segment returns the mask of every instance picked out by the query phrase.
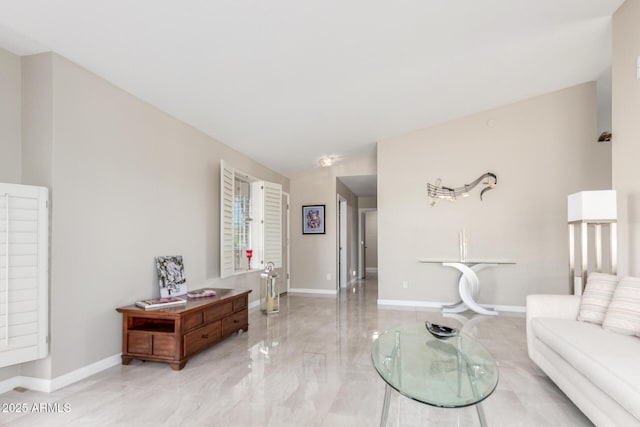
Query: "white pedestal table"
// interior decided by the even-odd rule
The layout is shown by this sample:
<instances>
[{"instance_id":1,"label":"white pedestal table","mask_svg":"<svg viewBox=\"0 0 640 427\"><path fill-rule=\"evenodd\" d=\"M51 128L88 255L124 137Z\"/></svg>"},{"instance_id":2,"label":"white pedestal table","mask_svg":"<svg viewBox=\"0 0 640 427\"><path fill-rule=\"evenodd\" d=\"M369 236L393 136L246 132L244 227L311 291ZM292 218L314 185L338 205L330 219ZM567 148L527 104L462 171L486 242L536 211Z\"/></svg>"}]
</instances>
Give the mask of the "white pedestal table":
<instances>
[{"instance_id":1,"label":"white pedestal table","mask_svg":"<svg viewBox=\"0 0 640 427\"><path fill-rule=\"evenodd\" d=\"M458 260L444 259L420 258L417 260L422 263L435 263L443 266L457 269L461 274L458 283L458 290L461 300L453 304L443 306L442 312L447 313L459 313L467 310L471 310L477 313L487 315L496 315L499 313L491 308L478 304L476 300L479 294L480 288L480 284L477 272L483 269L500 265L504 265L515 264L515 262L507 260L468 260L464 262Z\"/></svg>"}]
</instances>

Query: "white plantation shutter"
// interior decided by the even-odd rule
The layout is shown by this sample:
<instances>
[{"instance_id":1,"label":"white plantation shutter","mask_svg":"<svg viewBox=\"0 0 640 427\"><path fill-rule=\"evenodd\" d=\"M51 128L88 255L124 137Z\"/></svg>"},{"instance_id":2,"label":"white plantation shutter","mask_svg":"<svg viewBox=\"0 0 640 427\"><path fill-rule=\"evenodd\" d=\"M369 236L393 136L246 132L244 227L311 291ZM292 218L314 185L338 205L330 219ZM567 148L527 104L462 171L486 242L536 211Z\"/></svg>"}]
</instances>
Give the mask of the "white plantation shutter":
<instances>
[{"instance_id":1,"label":"white plantation shutter","mask_svg":"<svg viewBox=\"0 0 640 427\"><path fill-rule=\"evenodd\" d=\"M234 273L234 231L233 227L234 205L234 185L235 173L233 169L225 165L224 161L221 161L221 212L220 219L221 223L220 234L220 273L222 278L228 277Z\"/></svg>"},{"instance_id":2,"label":"white plantation shutter","mask_svg":"<svg viewBox=\"0 0 640 427\"><path fill-rule=\"evenodd\" d=\"M244 271L236 271L234 263L234 221L235 179L237 175L250 182L251 194L250 198L252 219L250 243L254 252L251 262L252 269L262 269L267 262L273 262L277 268L282 266L282 235L281 200L282 190L280 184L257 180L248 176L244 172L238 171L221 161L221 219L220 242L221 277L224 278Z\"/></svg>"},{"instance_id":3,"label":"white plantation shutter","mask_svg":"<svg viewBox=\"0 0 640 427\"><path fill-rule=\"evenodd\" d=\"M282 267L282 218L281 214L282 208L282 189L281 185L269 182L263 181L263 227L262 227L264 258L265 266L267 262L273 262L276 268Z\"/></svg>"},{"instance_id":4,"label":"white plantation shutter","mask_svg":"<svg viewBox=\"0 0 640 427\"><path fill-rule=\"evenodd\" d=\"M254 181L252 185L251 201L254 220L252 227L252 243L254 246L254 253L255 259L252 259L252 268L257 269L261 269L265 268L268 262L273 262L276 267L280 267L282 263L281 220L281 185L265 181Z\"/></svg>"},{"instance_id":5,"label":"white plantation shutter","mask_svg":"<svg viewBox=\"0 0 640 427\"><path fill-rule=\"evenodd\" d=\"M48 333L48 192L47 188L10 184L0 184L0 367L21 363L45 357L48 353L47 337Z\"/></svg>"}]
</instances>

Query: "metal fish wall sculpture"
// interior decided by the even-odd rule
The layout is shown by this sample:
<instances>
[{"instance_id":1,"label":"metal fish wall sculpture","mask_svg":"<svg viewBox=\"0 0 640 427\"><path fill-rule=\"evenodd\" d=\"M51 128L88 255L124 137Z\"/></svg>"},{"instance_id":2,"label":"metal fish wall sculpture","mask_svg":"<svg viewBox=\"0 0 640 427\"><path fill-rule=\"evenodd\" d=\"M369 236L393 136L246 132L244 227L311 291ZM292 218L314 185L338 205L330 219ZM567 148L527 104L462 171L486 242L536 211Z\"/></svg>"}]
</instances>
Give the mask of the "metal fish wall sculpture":
<instances>
[{"instance_id":1,"label":"metal fish wall sculpture","mask_svg":"<svg viewBox=\"0 0 640 427\"><path fill-rule=\"evenodd\" d=\"M430 183L427 184L428 194L428 199L431 206L434 206L438 200L442 200L455 201L459 196L464 197L468 197L470 191L480 184L486 185L480 193L480 199L483 200L483 195L488 191L494 189L497 185L497 176L493 173L487 172L472 182L456 188L452 188L441 185L441 179L437 180L435 185Z\"/></svg>"}]
</instances>

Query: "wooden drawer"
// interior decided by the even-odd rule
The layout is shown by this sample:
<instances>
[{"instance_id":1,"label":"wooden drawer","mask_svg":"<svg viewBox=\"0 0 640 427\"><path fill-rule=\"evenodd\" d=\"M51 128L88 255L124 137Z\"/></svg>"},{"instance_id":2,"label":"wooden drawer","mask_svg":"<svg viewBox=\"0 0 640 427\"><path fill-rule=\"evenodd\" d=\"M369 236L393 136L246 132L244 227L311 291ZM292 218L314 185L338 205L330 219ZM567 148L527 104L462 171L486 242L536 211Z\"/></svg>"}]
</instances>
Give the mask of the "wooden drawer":
<instances>
[{"instance_id":1,"label":"wooden drawer","mask_svg":"<svg viewBox=\"0 0 640 427\"><path fill-rule=\"evenodd\" d=\"M192 314L185 317L183 321L183 330L186 331L190 330L203 324L204 322L203 318L203 314L202 312L199 312Z\"/></svg>"},{"instance_id":2,"label":"wooden drawer","mask_svg":"<svg viewBox=\"0 0 640 427\"><path fill-rule=\"evenodd\" d=\"M247 307L247 298L248 297L244 296L242 297L237 299L233 301L233 311L236 312L241 310L246 307Z\"/></svg>"},{"instance_id":3,"label":"wooden drawer","mask_svg":"<svg viewBox=\"0 0 640 427\"><path fill-rule=\"evenodd\" d=\"M146 355L152 355L152 334L147 332L139 331L130 331L127 335L127 348L126 352L128 353Z\"/></svg>"},{"instance_id":4,"label":"wooden drawer","mask_svg":"<svg viewBox=\"0 0 640 427\"><path fill-rule=\"evenodd\" d=\"M232 334L237 331L244 328L248 325L248 313L247 308L243 310L225 318L222 321L222 333L225 337Z\"/></svg>"},{"instance_id":5,"label":"wooden drawer","mask_svg":"<svg viewBox=\"0 0 640 427\"><path fill-rule=\"evenodd\" d=\"M204 311L204 323L209 323L213 321L217 320L233 312L233 308L232 301L224 304L221 304Z\"/></svg>"},{"instance_id":6,"label":"wooden drawer","mask_svg":"<svg viewBox=\"0 0 640 427\"><path fill-rule=\"evenodd\" d=\"M154 356L167 357L173 357L176 351L176 341L174 335L165 334L161 334L155 333L152 338L152 353Z\"/></svg>"},{"instance_id":7,"label":"wooden drawer","mask_svg":"<svg viewBox=\"0 0 640 427\"><path fill-rule=\"evenodd\" d=\"M183 356L185 357L190 356L216 342L222 338L221 321L217 321L204 326L184 335L184 343Z\"/></svg>"},{"instance_id":8,"label":"wooden drawer","mask_svg":"<svg viewBox=\"0 0 640 427\"><path fill-rule=\"evenodd\" d=\"M127 338L127 347L128 353L143 355L153 355L163 357L171 357L175 354L176 346L175 336L173 334L163 333L153 333L142 331L130 331Z\"/></svg>"}]
</instances>

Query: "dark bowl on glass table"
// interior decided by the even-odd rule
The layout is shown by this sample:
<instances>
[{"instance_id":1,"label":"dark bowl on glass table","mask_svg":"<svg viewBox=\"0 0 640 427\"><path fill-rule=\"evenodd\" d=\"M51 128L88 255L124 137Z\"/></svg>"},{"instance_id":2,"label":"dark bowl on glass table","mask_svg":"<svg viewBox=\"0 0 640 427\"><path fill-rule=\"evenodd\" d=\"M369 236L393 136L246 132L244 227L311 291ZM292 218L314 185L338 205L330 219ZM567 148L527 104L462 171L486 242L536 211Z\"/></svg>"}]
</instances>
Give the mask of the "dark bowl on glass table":
<instances>
[{"instance_id":1,"label":"dark bowl on glass table","mask_svg":"<svg viewBox=\"0 0 640 427\"><path fill-rule=\"evenodd\" d=\"M459 332L458 329L453 328L442 325L432 323L428 321L425 321L425 325L427 330L435 337L439 339L446 339L457 336Z\"/></svg>"}]
</instances>

